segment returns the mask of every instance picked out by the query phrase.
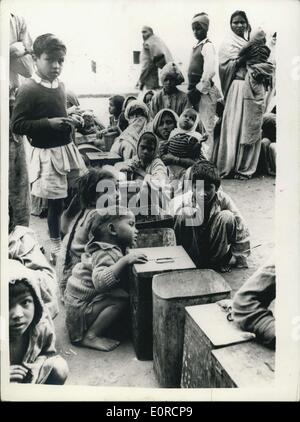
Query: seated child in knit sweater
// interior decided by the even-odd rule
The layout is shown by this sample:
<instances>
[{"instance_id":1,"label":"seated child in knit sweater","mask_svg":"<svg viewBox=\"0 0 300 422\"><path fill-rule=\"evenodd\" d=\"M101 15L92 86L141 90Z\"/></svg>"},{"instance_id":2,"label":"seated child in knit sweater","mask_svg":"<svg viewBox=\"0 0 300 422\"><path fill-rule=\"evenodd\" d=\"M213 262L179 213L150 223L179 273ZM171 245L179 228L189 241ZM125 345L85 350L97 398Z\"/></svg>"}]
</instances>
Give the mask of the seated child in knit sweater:
<instances>
[{"instance_id":1,"label":"seated child in knit sweater","mask_svg":"<svg viewBox=\"0 0 300 422\"><path fill-rule=\"evenodd\" d=\"M104 197L103 204L99 204L99 207L111 205L119 203L119 193L117 184L117 180L113 171L113 167L105 166L100 169L92 168L84 175L79 178L78 183L78 192L74 197L67 210L63 213L61 226L65 236L62 243L62 247L58 256L57 269L57 274L61 295L61 299L63 299L66 283L71 274L73 268L76 263L80 262L81 254L84 253L84 249L89 239L91 222L94 215L97 211L97 201Z\"/></svg>"},{"instance_id":2,"label":"seated child in knit sweater","mask_svg":"<svg viewBox=\"0 0 300 422\"><path fill-rule=\"evenodd\" d=\"M40 294L40 290L36 279L11 265L9 267L9 341L10 363L10 382L15 383L52 384L58 385L64 383L68 375L68 366L64 359L56 353L54 327L44 311L44 304Z\"/></svg>"},{"instance_id":3,"label":"seated child in knit sweater","mask_svg":"<svg viewBox=\"0 0 300 422\"><path fill-rule=\"evenodd\" d=\"M81 258L81 262L76 264L68 281L65 293L66 319L67 328L72 343L102 351L111 351L119 345L119 341L112 338L112 327L114 323L121 324L124 312L128 304L128 294L126 290L126 271L131 264L138 263L143 263L147 261L146 255L132 253L125 255L127 247L133 247L138 233L135 227L135 217L131 211L123 207L109 207L98 211L93 220L91 227L91 239L86 246L85 251Z\"/></svg>"},{"instance_id":4,"label":"seated child in knit sweater","mask_svg":"<svg viewBox=\"0 0 300 422\"><path fill-rule=\"evenodd\" d=\"M203 153L201 151L201 142L207 141L207 135L202 135L196 131L199 121L198 113L192 109L186 109L179 118L178 125L179 127L173 130L170 135L169 139L166 143L161 143L160 150L160 155L162 160L168 167L170 172L170 176L172 179L176 178L178 179L184 175L186 169L191 166L200 159L204 159Z\"/></svg>"}]
</instances>

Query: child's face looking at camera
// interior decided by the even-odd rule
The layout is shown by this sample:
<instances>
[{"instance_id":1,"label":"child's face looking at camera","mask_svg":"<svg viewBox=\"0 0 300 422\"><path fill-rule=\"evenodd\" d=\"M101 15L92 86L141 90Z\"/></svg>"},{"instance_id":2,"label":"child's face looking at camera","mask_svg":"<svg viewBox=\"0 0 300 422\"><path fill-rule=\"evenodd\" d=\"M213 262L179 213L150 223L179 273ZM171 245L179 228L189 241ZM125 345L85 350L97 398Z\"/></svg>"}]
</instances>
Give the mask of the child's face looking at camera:
<instances>
[{"instance_id":1,"label":"child's face looking at camera","mask_svg":"<svg viewBox=\"0 0 300 422\"><path fill-rule=\"evenodd\" d=\"M65 58L65 52L62 50L58 50L50 53L44 52L38 57L35 57L35 61L39 75L43 78L51 82L55 80L61 73L63 66Z\"/></svg>"},{"instance_id":2,"label":"child's face looking at camera","mask_svg":"<svg viewBox=\"0 0 300 422\"><path fill-rule=\"evenodd\" d=\"M184 111L181 115L179 119L179 126L181 129L188 130L192 129L193 125L194 126L196 119L196 113L190 110L191 111Z\"/></svg>"},{"instance_id":3,"label":"child's face looking at camera","mask_svg":"<svg viewBox=\"0 0 300 422\"><path fill-rule=\"evenodd\" d=\"M204 206L207 206L212 201L216 194L217 190L215 184L207 182L202 183L198 183L194 182L193 185L193 189L196 199L200 206L203 200L204 202Z\"/></svg>"},{"instance_id":4,"label":"child's face looking at camera","mask_svg":"<svg viewBox=\"0 0 300 422\"><path fill-rule=\"evenodd\" d=\"M171 94L174 90L176 86L176 81L173 77L169 76L170 77L166 77L162 84L163 86L163 88L166 94Z\"/></svg>"},{"instance_id":5,"label":"child's face looking at camera","mask_svg":"<svg viewBox=\"0 0 300 422\"><path fill-rule=\"evenodd\" d=\"M33 320L35 311L35 306L33 297L29 290L23 290L25 291L20 293L15 296L10 296L9 303L9 328L10 334L14 337L23 335L30 325Z\"/></svg>"},{"instance_id":6,"label":"child's face looking at camera","mask_svg":"<svg viewBox=\"0 0 300 422\"><path fill-rule=\"evenodd\" d=\"M154 157L155 153L155 143L152 139L143 138L140 142L138 148L138 155L142 162L146 164L151 163Z\"/></svg>"},{"instance_id":7,"label":"child's face looking at camera","mask_svg":"<svg viewBox=\"0 0 300 422\"><path fill-rule=\"evenodd\" d=\"M135 242L136 242L137 238L138 231L135 226L135 216L130 212L126 216L120 217L122 218L118 221L114 223L114 229L117 236L119 246L122 248L130 247L134 246Z\"/></svg>"}]
</instances>

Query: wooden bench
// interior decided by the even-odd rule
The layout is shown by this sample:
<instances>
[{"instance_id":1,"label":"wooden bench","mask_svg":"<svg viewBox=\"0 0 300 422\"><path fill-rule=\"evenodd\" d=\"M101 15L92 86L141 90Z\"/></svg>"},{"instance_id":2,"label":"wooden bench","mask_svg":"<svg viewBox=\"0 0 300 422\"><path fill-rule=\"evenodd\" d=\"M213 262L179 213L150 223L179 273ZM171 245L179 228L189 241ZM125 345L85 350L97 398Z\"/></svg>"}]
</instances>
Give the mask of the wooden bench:
<instances>
[{"instance_id":1,"label":"wooden bench","mask_svg":"<svg viewBox=\"0 0 300 422\"><path fill-rule=\"evenodd\" d=\"M217 349L212 351L212 360L214 383L216 388L240 388L244 387L249 388L263 388L271 386L275 379L275 352L254 341L244 343Z\"/></svg>"},{"instance_id":2,"label":"wooden bench","mask_svg":"<svg viewBox=\"0 0 300 422\"><path fill-rule=\"evenodd\" d=\"M212 270L196 270L177 271L153 276L152 288L153 294L153 349L154 371L159 382L162 387L171 388L176 388L180 386L182 363L184 331L185 307L191 305L210 303L230 297L231 289L222 276Z\"/></svg>"},{"instance_id":3,"label":"wooden bench","mask_svg":"<svg viewBox=\"0 0 300 422\"><path fill-rule=\"evenodd\" d=\"M228 320L226 312L216 303L186 307L186 314L185 327L182 368L181 387L186 388L211 388L216 387L214 367L212 355L212 350L253 340L253 334L242 331L233 322Z\"/></svg>"},{"instance_id":4,"label":"wooden bench","mask_svg":"<svg viewBox=\"0 0 300 422\"><path fill-rule=\"evenodd\" d=\"M151 360L153 355L152 332L152 279L154 275L175 270L196 268L194 264L182 246L161 246L163 247L141 248L131 250L135 252L144 253L148 258L148 262L144 264L134 264L132 268L132 273L130 279L130 288L131 310L132 325L133 343L137 358L141 360Z\"/></svg>"}]
</instances>

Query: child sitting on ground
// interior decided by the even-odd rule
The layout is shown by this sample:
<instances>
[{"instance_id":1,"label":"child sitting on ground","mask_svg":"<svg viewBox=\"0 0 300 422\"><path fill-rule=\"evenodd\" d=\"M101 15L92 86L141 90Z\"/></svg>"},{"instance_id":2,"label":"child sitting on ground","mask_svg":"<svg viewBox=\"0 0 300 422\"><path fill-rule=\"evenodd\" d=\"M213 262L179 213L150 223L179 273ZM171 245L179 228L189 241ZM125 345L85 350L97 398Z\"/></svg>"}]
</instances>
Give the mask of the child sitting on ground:
<instances>
[{"instance_id":1,"label":"child sitting on ground","mask_svg":"<svg viewBox=\"0 0 300 422\"><path fill-rule=\"evenodd\" d=\"M97 200L105 195L109 201L98 204L99 207L118 204L119 198L119 193L117 184L117 180L114 174L107 166L100 169L89 169L88 173L80 177L78 181L78 190L77 194L73 199L68 208L62 215L62 222L61 226L65 235L62 243L62 247L58 257L57 268L57 274L62 300L63 298L67 280L71 275L72 269L76 263L80 262L81 254L84 253L84 249L89 239L90 225L94 215L97 213Z\"/></svg>"},{"instance_id":2,"label":"child sitting on ground","mask_svg":"<svg viewBox=\"0 0 300 422\"><path fill-rule=\"evenodd\" d=\"M148 174L154 178L160 179L160 181L167 180L167 169L161 159L157 157L158 145L158 141L156 136L151 132L144 132L140 137L137 146L137 155L131 159L117 165L115 166L121 171L127 173L127 180L144 179Z\"/></svg>"},{"instance_id":3,"label":"child sitting on ground","mask_svg":"<svg viewBox=\"0 0 300 422\"><path fill-rule=\"evenodd\" d=\"M53 327L44 311L44 305L40 296L40 292L38 284L34 278L29 276L27 272L20 271L12 265L9 265L9 341L10 363L10 382L17 383L50 384L58 385L64 384L69 372L66 361L60 356L56 354L55 343L55 335Z\"/></svg>"},{"instance_id":4,"label":"child sitting on ground","mask_svg":"<svg viewBox=\"0 0 300 422\"><path fill-rule=\"evenodd\" d=\"M91 239L87 245L79 263L74 268L71 276L68 280L65 294L66 316L67 329L72 343L102 351L111 351L119 345L119 341L105 336L112 337L112 327L114 323L121 323L128 304L128 294L126 290L126 271L131 264L138 263L143 263L147 261L146 255L132 253L125 255L127 247L133 247L138 233L135 227L135 218L132 212L123 207L109 207L95 215L91 228Z\"/></svg>"},{"instance_id":5,"label":"child sitting on ground","mask_svg":"<svg viewBox=\"0 0 300 422\"><path fill-rule=\"evenodd\" d=\"M36 239L35 233L28 227L17 225L15 227L13 216L13 210L11 206L9 206L9 226L8 249L10 264L13 268L18 268L21 274L24 271L36 279L39 285L42 298L46 308L49 312L49 317L54 318L58 313L57 288L57 282L55 272L44 255Z\"/></svg>"},{"instance_id":6,"label":"child sitting on ground","mask_svg":"<svg viewBox=\"0 0 300 422\"><path fill-rule=\"evenodd\" d=\"M192 109L186 109L179 118L178 125L179 127L173 130L170 134L169 140L165 143L161 143L160 150L160 155L162 160L168 167L171 179L179 179L184 175L187 168L191 166L197 161L205 158L201 151L201 142L203 142L207 139L207 135L202 135L196 131L199 121L198 113Z\"/></svg>"},{"instance_id":7,"label":"child sitting on ground","mask_svg":"<svg viewBox=\"0 0 300 422\"><path fill-rule=\"evenodd\" d=\"M15 133L28 136L31 140L32 148L29 167L30 173L31 193L37 197L48 199L48 214L47 219L51 243L50 252L50 258L54 266L61 246L60 229L60 219L63 209L64 198L68 197L68 186L71 178L86 170L84 162L76 146L72 140L72 130L75 122L67 116L66 103L66 94L64 86L58 79L63 67L66 51L66 45L52 34L45 34L37 37L33 45L33 50L37 73L20 87L17 95L12 117L12 128Z\"/></svg>"},{"instance_id":8,"label":"child sitting on ground","mask_svg":"<svg viewBox=\"0 0 300 422\"><path fill-rule=\"evenodd\" d=\"M125 110L125 117L128 121L129 125L128 126L115 141L111 148L111 152L117 153L124 160L130 159L137 154L137 143L141 134L146 131L146 127L148 122L149 115L149 111L147 106L141 101L133 100L127 106Z\"/></svg>"},{"instance_id":9,"label":"child sitting on ground","mask_svg":"<svg viewBox=\"0 0 300 422\"><path fill-rule=\"evenodd\" d=\"M193 165L191 169L188 191L184 194L173 199L170 205L170 212L175 216L175 224L174 228L178 244L183 246L198 268L212 268L222 272L228 272L234 264L238 268L247 267L247 257L250 253L249 232L239 211L231 199L223 190L219 190L221 180L218 170L215 165L205 159Z\"/></svg>"},{"instance_id":10,"label":"child sitting on ground","mask_svg":"<svg viewBox=\"0 0 300 422\"><path fill-rule=\"evenodd\" d=\"M144 132L139 139L137 146L137 155L131 159L116 165L116 168L122 172L126 173L127 180L135 180L139 183L138 187L139 191L135 197L135 205L143 208L144 209L153 210L148 214L155 213L159 214L159 208L163 208L163 200L167 202L166 188L169 182L167 168L157 155L158 147L158 141L156 136L151 132ZM130 203L133 204L134 200L130 198Z\"/></svg>"}]
</instances>

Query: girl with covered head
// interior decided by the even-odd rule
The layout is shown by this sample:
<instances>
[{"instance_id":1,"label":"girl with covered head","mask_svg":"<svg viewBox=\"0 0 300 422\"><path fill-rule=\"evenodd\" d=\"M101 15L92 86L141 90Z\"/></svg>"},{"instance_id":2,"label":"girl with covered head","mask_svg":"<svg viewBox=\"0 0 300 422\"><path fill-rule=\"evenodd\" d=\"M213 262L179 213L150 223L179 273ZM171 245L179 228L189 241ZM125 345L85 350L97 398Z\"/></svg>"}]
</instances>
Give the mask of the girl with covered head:
<instances>
[{"instance_id":1,"label":"girl with covered head","mask_svg":"<svg viewBox=\"0 0 300 422\"><path fill-rule=\"evenodd\" d=\"M128 278L126 271L131 264L138 263L143 263L147 261L146 255L135 253L126 254L127 249L135 244L138 232L135 227L135 217L131 211L123 207L109 207L100 211L94 216L90 229L90 238L81 257L81 261L74 268L68 281L65 295L66 315L66 323L70 338L73 343L102 351L111 351L119 345L119 341L113 339L112 326L117 323L120 327L124 313L128 305L128 296L126 282Z\"/></svg>"},{"instance_id":2,"label":"girl with covered head","mask_svg":"<svg viewBox=\"0 0 300 422\"><path fill-rule=\"evenodd\" d=\"M221 177L232 175L240 179L250 179L256 170L261 146L261 127L264 107L265 89L261 76L265 71L265 56L259 55L256 48L247 48L251 29L245 11L237 11L232 14L230 21L231 32L221 46L219 53L219 70L221 85L225 101L225 105L219 145L216 145L216 164L220 171ZM264 64L262 72L253 72L249 65L254 59L256 68Z\"/></svg>"},{"instance_id":3,"label":"girl with covered head","mask_svg":"<svg viewBox=\"0 0 300 422\"><path fill-rule=\"evenodd\" d=\"M134 100L127 105L125 112L125 118L129 121L129 126L121 134L115 141L111 149L111 152L114 152L121 156L124 160L129 159L136 155L137 143L140 136L146 129L146 126L148 122L149 112L148 108L142 101Z\"/></svg>"},{"instance_id":4,"label":"girl with covered head","mask_svg":"<svg viewBox=\"0 0 300 422\"><path fill-rule=\"evenodd\" d=\"M63 358L57 354L55 347L55 336L54 327L45 310L43 301L40 294L40 288L38 280L33 272L26 269L21 269L11 263L8 268L9 272L8 276L9 280L9 341L10 363L10 382L17 383L50 384L64 384L69 372L67 364Z\"/></svg>"},{"instance_id":5,"label":"girl with covered head","mask_svg":"<svg viewBox=\"0 0 300 422\"><path fill-rule=\"evenodd\" d=\"M160 76L163 87L160 91L155 94L152 99L150 105L150 112L153 119L159 111L165 108L172 109L176 114L180 115L184 109L188 107L188 99L186 94L178 89L177 86L182 84L184 82L184 78L182 73L177 64L173 62L168 62L163 68Z\"/></svg>"},{"instance_id":6,"label":"girl with covered head","mask_svg":"<svg viewBox=\"0 0 300 422\"><path fill-rule=\"evenodd\" d=\"M125 98L125 99L122 106L122 110L120 115L119 118L119 127L121 132L123 132L128 126L128 121L125 117L125 110L128 104L132 101L137 99L137 97L132 95L130 95Z\"/></svg>"},{"instance_id":7,"label":"girl with covered head","mask_svg":"<svg viewBox=\"0 0 300 422\"><path fill-rule=\"evenodd\" d=\"M153 133L155 134L159 142L159 146L163 142L168 141L170 134L177 126L178 119L178 115L172 110L167 108L164 108L157 113L154 119L151 123Z\"/></svg>"}]
</instances>

